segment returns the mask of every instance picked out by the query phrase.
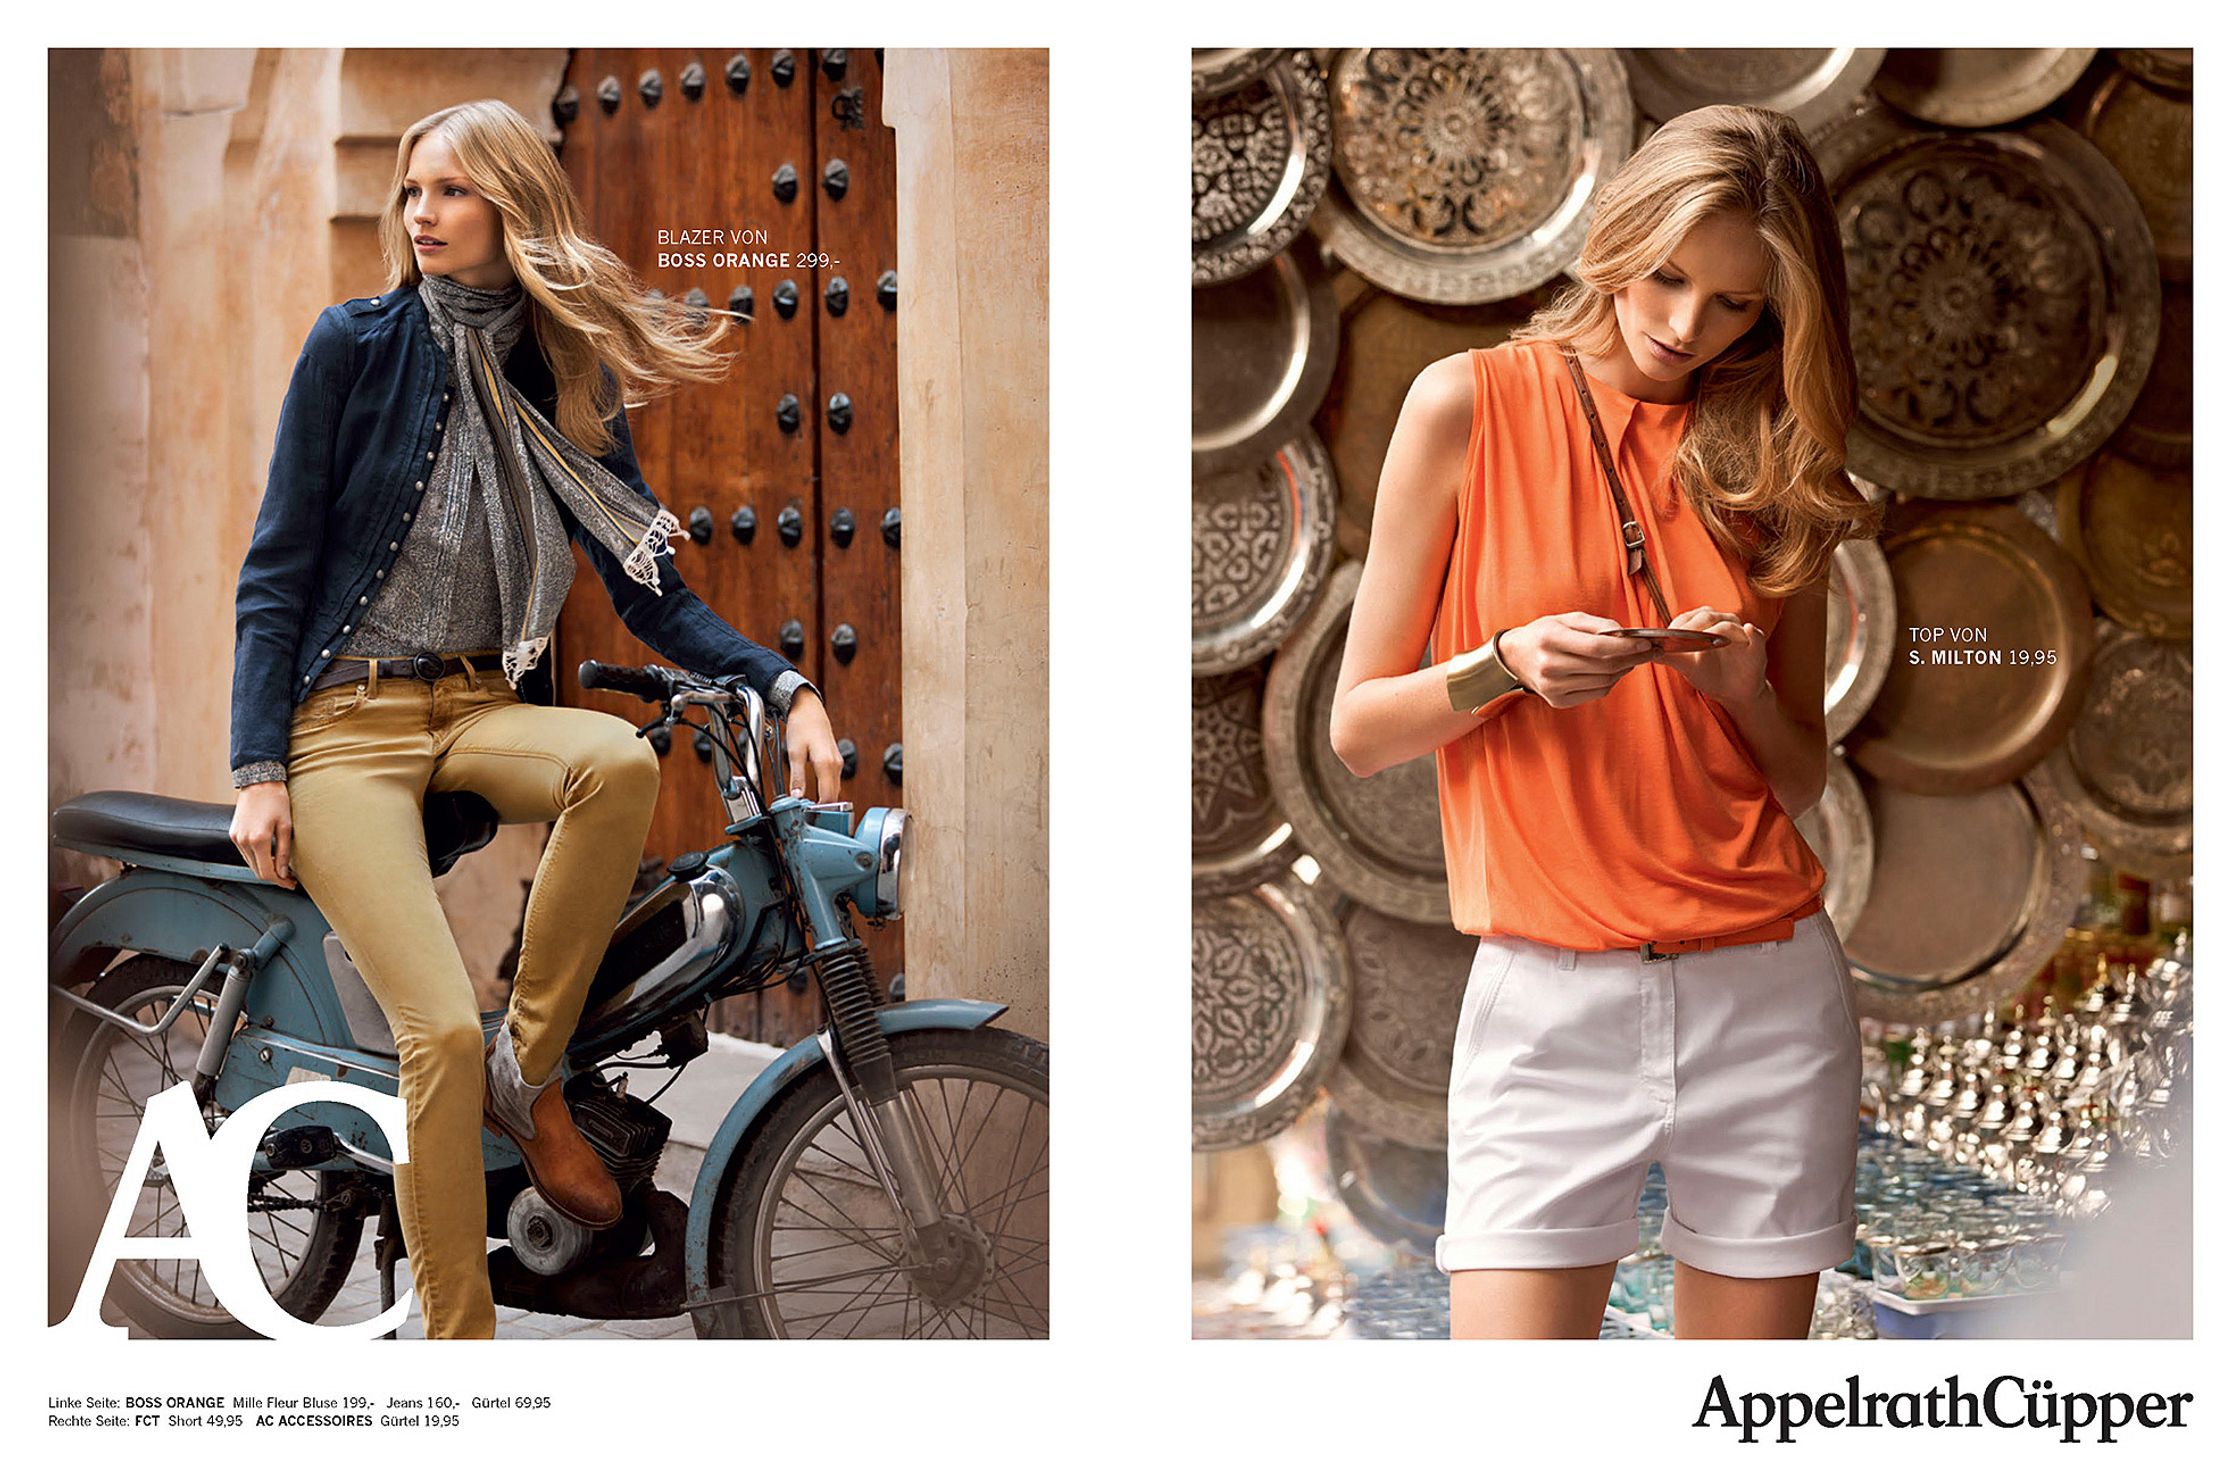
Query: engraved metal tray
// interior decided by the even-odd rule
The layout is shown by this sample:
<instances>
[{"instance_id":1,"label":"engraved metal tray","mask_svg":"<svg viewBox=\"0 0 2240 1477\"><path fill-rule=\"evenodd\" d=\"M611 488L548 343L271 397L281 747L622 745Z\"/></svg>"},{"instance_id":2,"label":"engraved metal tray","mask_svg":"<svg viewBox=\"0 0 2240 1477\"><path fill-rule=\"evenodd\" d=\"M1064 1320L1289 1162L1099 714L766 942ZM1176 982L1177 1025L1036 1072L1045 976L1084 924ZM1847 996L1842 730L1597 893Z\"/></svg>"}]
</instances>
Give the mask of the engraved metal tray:
<instances>
[{"instance_id":1,"label":"engraved metal tray","mask_svg":"<svg viewBox=\"0 0 2240 1477\"><path fill-rule=\"evenodd\" d=\"M1882 100L1912 116L1931 123L1967 127L1990 127L2014 121L2051 103L2082 76L2092 60L2094 48L1891 49L1873 83Z\"/></svg>"},{"instance_id":2,"label":"engraved metal tray","mask_svg":"<svg viewBox=\"0 0 2240 1477\"><path fill-rule=\"evenodd\" d=\"M1289 54L1289 48L1193 48L1191 63L1192 90L1194 98L1224 92L1251 80Z\"/></svg>"},{"instance_id":3,"label":"engraved metal tray","mask_svg":"<svg viewBox=\"0 0 2240 1477\"><path fill-rule=\"evenodd\" d=\"M2046 764L2063 797L2078 811L2085 833L2105 858L2126 870L2148 877L2180 879L2193 873L2193 677L2191 643L2158 640L2102 619L2088 699L2064 742Z\"/></svg>"},{"instance_id":4,"label":"engraved metal tray","mask_svg":"<svg viewBox=\"0 0 2240 1477\"><path fill-rule=\"evenodd\" d=\"M2083 576L2061 547L2013 506L1998 504L1951 507L1915 504L1896 509L1883 544L1893 582L1899 649L1873 705L1846 742L1853 762L1879 779L1925 793L1954 793L2004 783L2028 771L2058 743L2084 700L2093 645L2091 599ZM1915 640L1914 631L1944 632Z\"/></svg>"},{"instance_id":5,"label":"engraved metal tray","mask_svg":"<svg viewBox=\"0 0 2240 1477\"><path fill-rule=\"evenodd\" d=\"M1412 923L1355 903L1340 923L1352 968L1354 1007L1347 1045L1327 1085L1333 1103L1377 1135L1415 1148L1445 1151L1447 1092L1461 1004L1478 941L1444 924Z\"/></svg>"},{"instance_id":6,"label":"engraved metal tray","mask_svg":"<svg viewBox=\"0 0 2240 1477\"><path fill-rule=\"evenodd\" d=\"M1237 670L1274 650L1307 615L1324 580L1333 549L1337 493L1334 473L1324 449L1311 430L1304 430L1271 458L1255 466L1194 479L1192 523L1192 669L1199 676Z\"/></svg>"},{"instance_id":7,"label":"engraved metal tray","mask_svg":"<svg viewBox=\"0 0 2240 1477\"><path fill-rule=\"evenodd\" d=\"M1193 679L1192 748L1192 890L1199 896L1238 891L1281 873L1299 853L1290 826L1278 809L1268 781L1261 736L1261 709L1267 674L1265 661L1232 673Z\"/></svg>"},{"instance_id":8,"label":"engraved metal tray","mask_svg":"<svg viewBox=\"0 0 2240 1477\"><path fill-rule=\"evenodd\" d=\"M1678 49L1628 49L1622 52L1633 98L1643 114L1659 123L1707 104L1744 104L1787 113L1807 132L1839 117L1865 92L1885 57L1883 48L1686 48Z\"/></svg>"},{"instance_id":9,"label":"engraved metal tray","mask_svg":"<svg viewBox=\"0 0 2240 1477\"><path fill-rule=\"evenodd\" d=\"M1871 706L1887 675L1895 644L1896 611L1895 595L1887 561L1879 545L1864 538L1839 542L1829 575L1825 648L1825 708L1826 738L1831 744L1844 738Z\"/></svg>"},{"instance_id":10,"label":"engraved metal tray","mask_svg":"<svg viewBox=\"0 0 2240 1477\"><path fill-rule=\"evenodd\" d=\"M2190 93L2176 94L2152 85L2127 68L2116 67L2095 87L2079 131L2109 159L2140 205L2155 240L2162 278L2182 281L2191 279L2193 252L2193 188L2192 109Z\"/></svg>"},{"instance_id":11,"label":"engraved metal tray","mask_svg":"<svg viewBox=\"0 0 2240 1477\"><path fill-rule=\"evenodd\" d=\"M2150 636L2182 640L2192 635L2193 517L2191 471L2159 472L2106 452L2063 478L2055 492L2061 544L2082 568L2099 605L2120 623Z\"/></svg>"},{"instance_id":12,"label":"engraved metal tray","mask_svg":"<svg viewBox=\"0 0 2240 1477\"><path fill-rule=\"evenodd\" d=\"M1328 387L1338 357L1339 335L1338 309L1319 250L1310 237L1295 243L1258 271L1229 283L1200 289L1192 295L1192 463L1195 476L1261 464L1308 427Z\"/></svg>"},{"instance_id":13,"label":"engraved metal tray","mask_svg":"<svg viewBox=\"0 0 2240 1477\"><path fill-rule=\"evenodd\" d=\"M1527 291L1557 276L1576 256L1590 222L1592 194L1631 153L1636 116L1618 53L1604 48L1482 48L1421 50L1356 49L1340 52L1331 65L1335 184L1314 217L1313 228L1342 260L1380 287L1413 298L1445 303L1489 302Z\"/></svg>"},{"instance_id":14,"label":"engraved metal tray","mask_svg":"<svg viewBox=\"0 0 2240 1477\"><path fill-rule=\"evenodd\" d=\"M1795 821L1799 831L1820 861L1827 877L1822 891L1825 909L1839 936L1847 935L1861 914L1873 884L1875 853L1872 819L1861 783L1840 752L1831 751L1828 757L1827 784L1818 803Z\"/></svg>"},{"instance_id":15,"label":"engraved metal tray","mask_svg":"<svg viewBox=\"0 0 2240 1477\"><path fill-rule=\"evenodd\" d=\"M1837 208L1850 289L1852 346L1859 372L1859 413L1847 442L1847 466L1861 477L1915 496L1968 499L2013 495L2050 482L2097 450L2130 412L2153 361L2160 322L2160 290L2152 237L2131 191L2099 151L2068 127L2045 118L2015 130L1975 133L1923 128L1878 105L1851 116L1814 141Z\"/></svg>"},{"instance_id":16,"label":"engraved metal tray","mask_svg":"<svg viewBox=\"0 0 2240 1477\"><path fill-rule=\"evenodd\" d=\"M1350 560L1336 567L1308 619L1274 659L1263 709L1263 741L1271 786L1303 849L1341 891L1384 912L1418 923L1451 923L1434 755L1428 753L1365 778L1352 775L1330 746L1329 723L1350 610L1363 566Z\"/></svg>"},{"instance_id":17,"label":"engraved metal tray","mask_svg":"<svg viewBox=\"0 0 2240 1477\"><path fill-rule=\"evenodd\" d=\"M1333 1105L1325 1113L1325 1140L1329 1172L1340 1199L1363 1229L1387 1243L1407 1246L1430 1256L1444 1227L1447 1192L1447 1161L1443 1143L1435 1149L1416 1148L1383 1138Z\"/></svg>"},{"instance_id":18,"label":"engraved metal tray","mask_svg":"<svg viewBox=\"0 0 2240 1477\"><path fill-rule=\"evenodd\" d=\"M1192 131L1192 280L1194 287L1226 282L1255 271L1288 246L1306 226L1326 188L1330 169L1331 121L1327 94L1316 60L1307 51L1293 51L1239 85L1194 99Z\"/></svg>"},{"instance_id":19,"label":"engraved metal tray","mask_svg":"<svg viewBox=\"0 0 2240 1477\"><path fill-rule=\"evenodd\" d=\"M2057 950L2088 886L2079 821L2042 766L2016 781L1963 795L1928 796L1865 780L1875 831L1876 867L1866 906L1844 939L1863 1017L1892 1023L1931 1024L1962 1019L2001 1004L2027 983Z\"/></svg>"},{"instance_id":20,"label":"engraved metal tray","mask_svg":"<svg viewBox=\"0 0 2240 1477\"><path fill-rule=\"evenodd\" d=\"M1235 1148L1272 1138L1308 1109L1344 1046L1351 1010L1350 968L1336 919L1300 878L1286 874L1244 892L1194 900L1192 914L1192 1148L1201 1151Z\"/></svg>"},{"instance_id":21,"label":"engraved metal tray","mask_svg":"<svg viewBox=\"0 0 2240 1477\"><path fill-rule=\"evenodd\" d=\"M2191 283L2163 282L2162 309L2156 353L2143 388L2131 412L2114 435L2113 446L2129 459L2160 469L2171 470L2191 467L2193 432L2193 300ZM1341 483L1345 468L1340 460Z\"/></svg>"}]
</instances>

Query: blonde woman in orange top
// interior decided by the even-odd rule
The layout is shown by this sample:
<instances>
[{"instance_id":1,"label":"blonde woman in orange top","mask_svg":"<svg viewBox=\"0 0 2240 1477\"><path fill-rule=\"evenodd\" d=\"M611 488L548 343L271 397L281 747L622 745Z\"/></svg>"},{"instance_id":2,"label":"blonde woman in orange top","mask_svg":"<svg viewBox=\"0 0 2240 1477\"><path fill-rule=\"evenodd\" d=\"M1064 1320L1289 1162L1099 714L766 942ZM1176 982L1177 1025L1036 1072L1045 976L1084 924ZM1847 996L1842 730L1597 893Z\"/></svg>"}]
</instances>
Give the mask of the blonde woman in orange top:
<instances>
[{"instance_id":1,"label":"blonde woman in orange top","mask_svg":"<svg viewBox=\"0 0 2240 1477\"><path fill-rule=\"evenodd\" d=\"M1454 924L1481 939L1460 1017L1450 1092L1449 1201L1438 1261L1451 1275L1456 1337L1595 1337L1616 1262L1638 1245L1635 1205L1650 1162L1662 1162L1672 1203L1659 1234L1675 1261L1676 1331L1683 1337L1803 1337L1819 1271L1850 1256L1859 1057L1850 974L1821 904L1822 870L1793 822L1825 785L1824 634L1827 569L1838 540L1872 532L1879 517L1843 476L1844 437L1857 405L1843 261L1828 190L1794 120L1762 109L1713 106L1670 121L1602 188L1573 287L1504 344L1435 362L1415 380L1388 450L1332 713L1332 746L1362 776L1435 750ZM1645 627L1712 634L1711 648L1614 633ZM1626 527L1595 441L1598 428L1636 528Z\"/></svg>"}]
</instances>

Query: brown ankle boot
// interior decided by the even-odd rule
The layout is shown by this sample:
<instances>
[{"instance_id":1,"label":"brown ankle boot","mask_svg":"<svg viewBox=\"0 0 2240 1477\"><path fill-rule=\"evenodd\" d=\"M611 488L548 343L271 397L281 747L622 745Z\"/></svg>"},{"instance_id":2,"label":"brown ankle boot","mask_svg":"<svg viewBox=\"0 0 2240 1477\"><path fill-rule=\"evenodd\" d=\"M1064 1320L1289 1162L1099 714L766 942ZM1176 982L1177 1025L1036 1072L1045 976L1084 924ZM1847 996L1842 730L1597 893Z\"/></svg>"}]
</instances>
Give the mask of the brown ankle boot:
<instances>
[{"instance_id":1,"label":"brown ankle boot","mask_svg":"<svg viewBox=\"0 0 2240 1477\"><path fill-rule=\"evenodd\" d=\"M559 1212L595 1230L616 1224L623 1214L620 1190L603 1163L572 1121L558 1077L538 1087L525 1083L516 1060L510 1027L502 1027L486 1049L484 1123L517 1145L533 1184Z\"/></svg>"}]
</instances>

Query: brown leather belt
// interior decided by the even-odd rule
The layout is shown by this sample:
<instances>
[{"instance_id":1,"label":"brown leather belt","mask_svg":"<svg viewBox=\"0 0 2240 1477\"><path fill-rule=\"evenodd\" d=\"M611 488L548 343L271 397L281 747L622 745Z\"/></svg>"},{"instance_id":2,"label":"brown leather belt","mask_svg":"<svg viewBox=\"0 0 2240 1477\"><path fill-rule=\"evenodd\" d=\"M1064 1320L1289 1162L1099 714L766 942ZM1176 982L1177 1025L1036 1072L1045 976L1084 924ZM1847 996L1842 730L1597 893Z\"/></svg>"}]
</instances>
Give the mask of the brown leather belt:
<instances>
[{"instance_id":1,"label":"brown leather belt","mask_svg":"<svg viewBox=\"0 0 2240 1477\"><path fill-rule=\"evenodd\" d=\"M1822 910L1823 898L1816 896L1792 912L1780 918L1730 934L1706 938L1646 942L1640 945L1640 956L1643 963L1739 944L1784 940L1793 936L1795 923Z\"/></svg>"},{"instance_id":2,"label":"brown leather belt","mask_svg":"<svg viewBox=\"0 0 2240 1477\"><path fill-rule=\"evenodd\" d=\"M410 657L391 659L337 658L308 691L314 693L335 685L372 680L375 672L381 678L410 678L433 683L450 674L476 672L475 659L487 666L495 663L498 654L493 651L446 656L427 651Z\"/></svg>"}]
</instances>

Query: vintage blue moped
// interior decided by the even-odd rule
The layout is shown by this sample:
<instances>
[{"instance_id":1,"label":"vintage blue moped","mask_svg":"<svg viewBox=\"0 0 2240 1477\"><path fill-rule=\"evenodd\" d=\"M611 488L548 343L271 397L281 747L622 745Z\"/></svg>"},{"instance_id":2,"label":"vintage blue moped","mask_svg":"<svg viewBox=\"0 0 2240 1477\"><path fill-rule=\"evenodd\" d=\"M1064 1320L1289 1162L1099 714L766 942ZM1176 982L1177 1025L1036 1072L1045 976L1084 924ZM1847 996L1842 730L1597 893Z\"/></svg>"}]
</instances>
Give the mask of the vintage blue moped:
<instances>
[{"instance_id":1,"label":"vintage blue moped","mask_svg":"<svg viewBox=\"0 0 2240 1477\"><path fill-rule=\"evenodd\" d=\"M712 850L681 854L619 920L564 1058L565 1101L626 1194L623 1222L597 1231L565 1217L535 1189L510 1142L483 1134L493 1292L500 1305L599 1320L691 1317L699 1337L1045 1337L1047 1332L1047 1045L988 1025L1004 1006L958 998L882 1005L858 926L900 917L906 811L813 804L783 788L781 724L743 685L665 668L582 664L580 684L658 703L649 740L680 726L702 733L729 822ZM396 1094L399 1062L386 1019L312 896L259 881L231 844L232 807L110 790L75 797L52 814L56 844L123 863L122 873L77 895L51 931L50 1246L57 1284L74 1291L150 1097L185 1081L212 1129L254 1096L285 1084L326 1081ZM370 1115L341 1101L315 1100L281 1114L258 1146L242 1206L268 1290L294 1318L317 1322L349 1276L370 1218L384 1302L394 1304L399 1236L390 1147ZM707 1009L724 998L805 978L820 992L823 1025L756 1075L712 1135L686 1201L654 1184L671 1123L614 1068L679 1070L708 1051ZM108 1299L154 1337L243 1337L194 1262L118 1260ZM495 836L496 814L472 793L427 795L427 856L436 875ZM137 1194L129 1235L176 1235L184 1218L159 1153Z\"/></svg>"}]
</instances>

